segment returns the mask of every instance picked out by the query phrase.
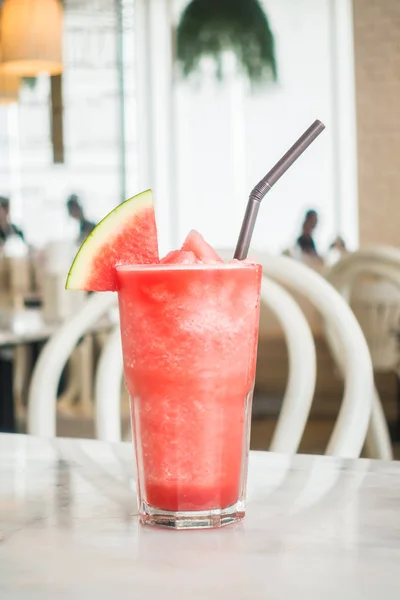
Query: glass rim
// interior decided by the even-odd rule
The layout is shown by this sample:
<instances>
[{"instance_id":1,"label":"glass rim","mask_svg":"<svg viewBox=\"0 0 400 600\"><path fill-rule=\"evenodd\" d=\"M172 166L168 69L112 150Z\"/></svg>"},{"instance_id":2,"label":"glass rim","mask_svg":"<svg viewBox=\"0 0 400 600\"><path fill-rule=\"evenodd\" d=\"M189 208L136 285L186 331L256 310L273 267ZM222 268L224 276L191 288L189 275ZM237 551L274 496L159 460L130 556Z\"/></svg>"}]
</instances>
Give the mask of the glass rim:
<instances>
[{"instance_id":1,"label":"glass rim","mask_svg":"<svg viewBox=\"0 0 400 600\"><path fill-rule=\"evenodd\" d=\"M197 271L220 270L224 271L227 270L254 269L262 268L262 264L256 263L238 261L234 263L195 263L183 264L185 263L167 264L139 264L117 265L115 269L119 272L143 271L147 270L152 271L183 271L190 270Z\"/></svg>"}]
</instances>

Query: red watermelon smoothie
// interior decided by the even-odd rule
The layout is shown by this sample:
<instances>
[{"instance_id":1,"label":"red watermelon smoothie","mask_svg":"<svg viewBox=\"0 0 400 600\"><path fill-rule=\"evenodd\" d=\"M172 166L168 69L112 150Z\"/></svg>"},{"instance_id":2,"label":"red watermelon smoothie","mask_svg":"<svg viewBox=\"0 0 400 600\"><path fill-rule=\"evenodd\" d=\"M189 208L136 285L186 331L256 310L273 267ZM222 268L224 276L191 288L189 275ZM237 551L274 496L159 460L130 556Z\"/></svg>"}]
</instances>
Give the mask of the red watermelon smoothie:
<instances>
[{"instance_id":1,"label":"red watermelon smoothie","mask_svg":"<svg viewBox=\"0 0 400 600\"><path fill-rule=\"evenodd\" d=\"M118 267L119 302L125 378L131 401L132 424L137 466L139 503L142 523L178 528L218 527L241 519L244 515L251 408L255 373L260 301L261 269L259 265L235 262L230 264L179 264L139 265Z\"/></svg>"}]
</instances>

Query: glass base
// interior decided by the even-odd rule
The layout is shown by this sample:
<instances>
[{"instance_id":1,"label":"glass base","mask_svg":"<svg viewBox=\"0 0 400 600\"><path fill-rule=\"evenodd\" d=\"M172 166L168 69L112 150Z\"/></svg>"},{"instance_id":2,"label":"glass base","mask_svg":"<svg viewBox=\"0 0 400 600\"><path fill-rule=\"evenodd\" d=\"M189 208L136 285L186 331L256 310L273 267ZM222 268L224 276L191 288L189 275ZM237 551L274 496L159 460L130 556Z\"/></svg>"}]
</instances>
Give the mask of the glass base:
<instances>
[{"instance_id":1,"label":"glass base","mask_svg":"<svg viewBox=\"0 0 400 600\"><path fill-rule=\"evenodd\" d=\"M190 529L197 529L218 528L235 523L243 519L245 515L244 502L240 501L225 509L215 509L207 511L189 511L183 512L165 511L152 507L145 502L142 503L140 514L140 520L143 525L183 530Z\"/></svg>"}]
</instances>

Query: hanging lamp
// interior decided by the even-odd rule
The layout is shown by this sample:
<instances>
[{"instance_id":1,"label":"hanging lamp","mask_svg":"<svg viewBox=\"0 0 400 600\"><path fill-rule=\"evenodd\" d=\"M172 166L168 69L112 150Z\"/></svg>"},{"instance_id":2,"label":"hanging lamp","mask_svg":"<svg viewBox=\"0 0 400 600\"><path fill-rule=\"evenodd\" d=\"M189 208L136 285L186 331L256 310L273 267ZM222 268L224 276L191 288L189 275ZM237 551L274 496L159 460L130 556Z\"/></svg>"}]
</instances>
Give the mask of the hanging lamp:
<instances>
[{"instance_id":1,"label":"hanging lamp","mask_svg":"<svg viewBox=\"0 0 400 600\"><path fill-rule=\"evenodd\" d=\"M19 92L21 80L18 76L6 74L0 70L0 104L7 104L17 102L19 97ZM0 65L1 63L1 47L0 45Z\"/></svg>"},{"instance_id":2,"label":"hanging lamp","mask_svg":"<svg viewBox=\"0 0 400 600\"><path fill-rule=\"evenodd\" d=\"M4 0L1 11L0 28L0 36L2 47L2 60L0 64L0 72L20 76L35 76L40 73L57 74L62 73L62 29L63 13L61 3L57 0Z\"/></svg>"},{"instance_id":3,"label":"hanging lamp","mask_svg":"<svg viewBox=\"0 0 400 600\"><path fill-rule=\"evenodd\" d=\"M277 69L274 38L267 16L259 0L192 0L183 11L177 30L177 60L180 65L184 76L188 76L199 69L201 58L210 56L216 63L216 74L219 79L223 79L223 54L230 51L235 55L238 68L245 73L252 83L258 83L277 80Z\"/></svg>"},{"instance_id":4,"label":"hanging lamp","mask_svg":"<svg viewBox=\"0 0 400 600\"><path fill-rule=\"evenodd\" d=\"M13 103L18 101L20 84L20 78L14 75L10 75L6 74L0 72L0 104L4 104Z\"/></svg>"}]
</instances>

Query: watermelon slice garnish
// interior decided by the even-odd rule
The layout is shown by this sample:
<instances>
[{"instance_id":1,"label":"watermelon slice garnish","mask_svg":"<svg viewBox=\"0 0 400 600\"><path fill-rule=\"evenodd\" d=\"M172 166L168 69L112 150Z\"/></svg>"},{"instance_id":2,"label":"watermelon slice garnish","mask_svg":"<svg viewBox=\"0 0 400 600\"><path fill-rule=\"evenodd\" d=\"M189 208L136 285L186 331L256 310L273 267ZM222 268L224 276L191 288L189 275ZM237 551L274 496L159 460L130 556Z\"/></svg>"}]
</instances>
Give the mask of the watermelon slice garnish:
<instances>
[{"instance_id":1,"label":"watermelon slice garnish","mask_svg":"<svg viewBox=\"0 0 400 600\"><path fill-rule=\"evenodd\" d=\"M120 265L135 264L159 264L158 244L152 192L147 190L122 203L105 217L96 227L84 242L79 250L71 267L66 284L66 288L72 290L97 291L116 291L118 287L116 272L116 267Z\"/></svg>"}]
</instances>

